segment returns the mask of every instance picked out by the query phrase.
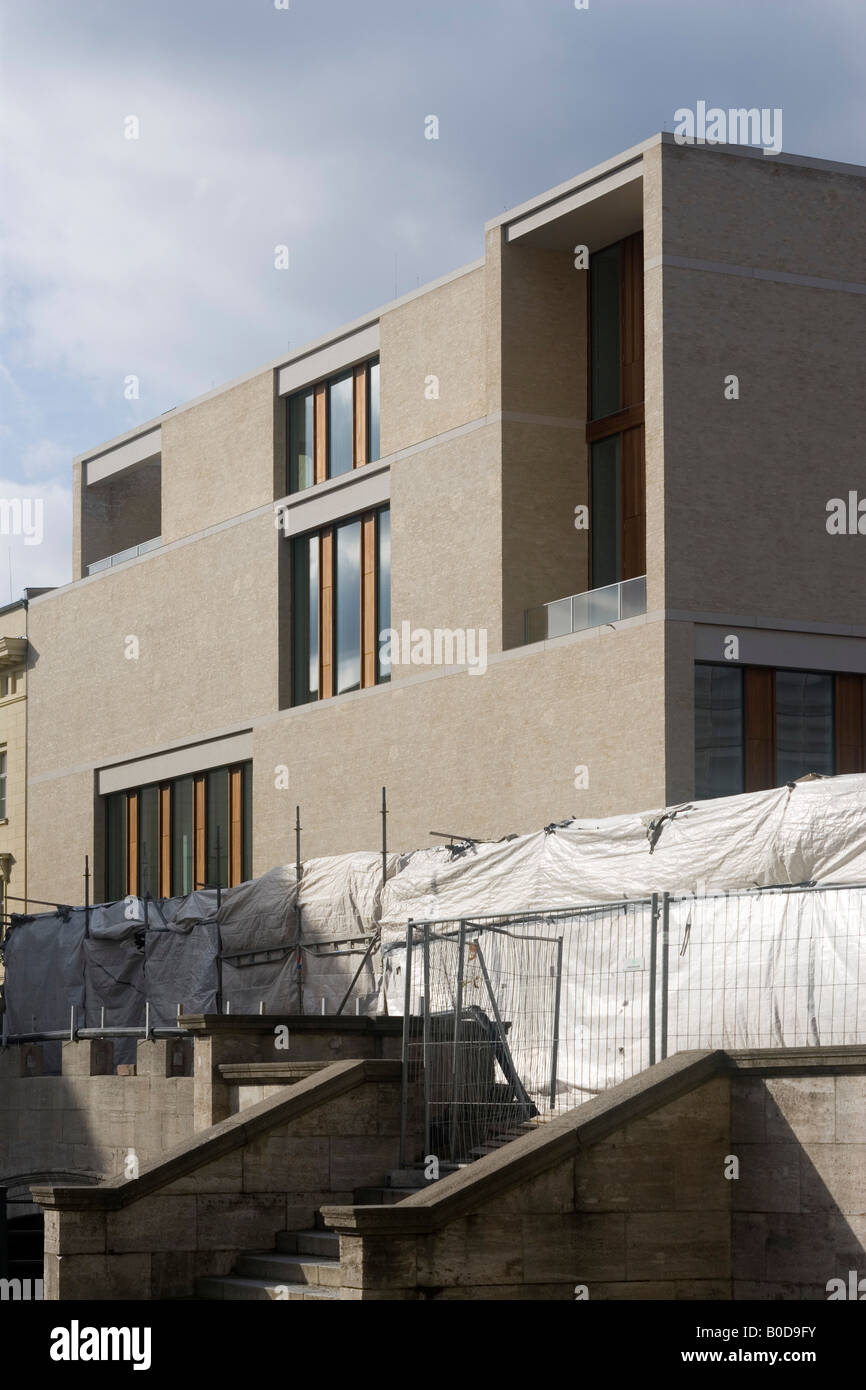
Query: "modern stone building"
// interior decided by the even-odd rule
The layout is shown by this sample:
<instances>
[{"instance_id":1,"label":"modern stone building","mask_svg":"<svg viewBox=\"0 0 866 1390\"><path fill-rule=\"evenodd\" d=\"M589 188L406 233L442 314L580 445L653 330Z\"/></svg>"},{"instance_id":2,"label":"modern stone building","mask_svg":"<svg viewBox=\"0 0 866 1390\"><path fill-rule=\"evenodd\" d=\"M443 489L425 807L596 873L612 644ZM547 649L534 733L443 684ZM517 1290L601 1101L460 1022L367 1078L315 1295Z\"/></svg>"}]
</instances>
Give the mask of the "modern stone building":
<instances>
[{"instance_id":1,"label":"modern stone building","mask_svg":"<svg viewBox=\"0 0 866 1390\"><path fill-rule=\"evenodd\" d=\"M682 146L659 135L488 223L483 258L263 368L85 453L74 462L74 581L29 605L29 890L39 898L80 900L84 854L93 855L96 897L187 892L195 883L236 882L294 857L294 806L301 805L304 856L378 846L381 786L388 788L390 846L425 847L433 829L482 838L529 830L570 815L599 816L775 785L802 774L866 770L866 489L862 363L866 354L866 168L739 147Z\"/></svg>"}]
</instances>

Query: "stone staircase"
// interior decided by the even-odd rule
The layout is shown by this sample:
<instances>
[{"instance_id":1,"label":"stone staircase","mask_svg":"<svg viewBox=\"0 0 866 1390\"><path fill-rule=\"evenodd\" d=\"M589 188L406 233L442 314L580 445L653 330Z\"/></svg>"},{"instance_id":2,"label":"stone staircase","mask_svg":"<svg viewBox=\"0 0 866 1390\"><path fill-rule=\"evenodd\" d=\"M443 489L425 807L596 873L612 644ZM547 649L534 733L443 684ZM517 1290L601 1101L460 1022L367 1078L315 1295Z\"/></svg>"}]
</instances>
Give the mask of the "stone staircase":
<instances>
[{"instance_id":1,"label":"stone staircase","mask_svg":"<svg viewBox=\"0 0 866 1390\"><path fill-rule=\"evenodd\" d=\"M195 1297L199 1300L257 1300L290 1301L341 1300L341 1278L339 1236L324 1224L318 1213L316 1229L277 1233L275 1247L272 1251L248 1252L241 1255L233 1271L224 1277L210 1276L197 1280ZM353 1194L354 1205L394 1205L431 1184L424 1179L422 1164L415 1167L389 1171L381 1185L356 1188ZM536 1128L539 1120L529 1120L521 1124L493 1132L485 1143L471 1151L475 1160L495 1151ZM467 1164L441 1164L440 1178Z\"/></svg>"},{"instance_id":2,"label":"stone staircase","mask_svg":"<svg viewBox=\"0 0 866 1390\"><path fill-rule=\"evenodd\" d=\"M200 1300L277 1300L281 1301L340 1300L341 1283L338 1235L324 1224L317 1213L318 1226L311 1230L277 1233L275 1250L259 1252L247 1252L241 1255L233 1271L222 1277L211 1276L199 1279L196 1284L196 1298ZM426 1186L419 1178L421 1170L404 1169L390 1171L381 1186L355 1189L353 1199L356 1205L394 1204Z\"/></svg>"}]
</instances>

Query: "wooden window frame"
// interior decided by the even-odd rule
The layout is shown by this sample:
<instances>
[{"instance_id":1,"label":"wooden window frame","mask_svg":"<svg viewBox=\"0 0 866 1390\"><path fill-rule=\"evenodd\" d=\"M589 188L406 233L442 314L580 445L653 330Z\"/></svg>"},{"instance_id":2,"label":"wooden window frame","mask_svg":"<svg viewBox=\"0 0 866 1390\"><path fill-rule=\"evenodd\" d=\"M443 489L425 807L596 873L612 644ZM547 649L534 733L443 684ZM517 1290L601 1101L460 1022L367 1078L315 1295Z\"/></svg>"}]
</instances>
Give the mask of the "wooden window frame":
<instances>
[{"instance_id":1,"label":"wooden window frame","mask_svg":"<svg viewBox=\"0 0 866 1390\"><path fill-rule=\"evenodd\" d=\"M314 384L306 386L286 397L286 486L288 495L294 495L291 490L291 402L295 396L313 393L313 433L312 444L313 466L313 486L330 479L328 437L329 389L332 383L351 374L353 388L352 425L353 445L353 470L364 466L369 462L368 439L368 398L370 366L381 362L378 355L331 375Z\"/></svg>"},{"instance_id":2,"label":"wooden window frame","mask_svg":"<svg viewBox=\"0 0 866 1390\"><path fill-rule=\"evenodd\" d=\"M158 897L165 899L172 896L173 851L172 846L172 791L174 780L127 790L124 794L126 827L126 894L138 897L138 862L140 807L139 798L142 791L152 786L157 787L159 823L158 848ZM226 765L229 781L229 843L227 848L228 886L233 887L243 881L244 763ZM206 883L206 772L193 775L193 892Z\"/></svg>"}]
</instances>

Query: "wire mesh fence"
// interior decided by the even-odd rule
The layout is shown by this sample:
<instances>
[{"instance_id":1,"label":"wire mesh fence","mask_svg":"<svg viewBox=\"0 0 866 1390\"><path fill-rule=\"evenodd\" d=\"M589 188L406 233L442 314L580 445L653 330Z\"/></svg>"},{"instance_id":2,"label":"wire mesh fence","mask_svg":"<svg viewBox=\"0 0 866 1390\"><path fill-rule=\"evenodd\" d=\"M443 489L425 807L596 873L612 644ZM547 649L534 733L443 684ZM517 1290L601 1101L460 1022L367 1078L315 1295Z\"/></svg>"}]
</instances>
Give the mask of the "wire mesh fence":
<instances>
[{"instance_id":1,"label":"wire mesh fence","mask_svg":"<svg viewBox=\"0 0 866 1390\"><path fill-rule=\"evenodd\" d=\"M402 972L404 995L404 1094L408 1095L408 1077L423 1070L425 1153L453 1163L469 1161L522 1131L624 1080L673 1052L690 1049L862 1044L866 1034L866 887L858 885L677 897L667 895L549 912L409 924L405 945L391 945L391 968Z\"/></svg>"}]
</instances>

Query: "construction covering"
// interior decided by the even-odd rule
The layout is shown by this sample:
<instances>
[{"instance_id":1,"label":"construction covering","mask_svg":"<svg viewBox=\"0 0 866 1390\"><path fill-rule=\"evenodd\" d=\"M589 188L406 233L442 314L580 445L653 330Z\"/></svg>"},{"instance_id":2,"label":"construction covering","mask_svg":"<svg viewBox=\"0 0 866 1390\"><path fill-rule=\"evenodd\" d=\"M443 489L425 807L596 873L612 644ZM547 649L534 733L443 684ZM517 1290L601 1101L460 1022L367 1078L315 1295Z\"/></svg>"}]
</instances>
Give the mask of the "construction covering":
<instances>
[{"instance_id":1,"label":"construction covering","mask_svg":"<svg viewBox=\"0 0 866 1390\"><path fill-rule=\"evenodd\" d=\"M178 1010L334 1014L361 966L348 1007L352 1012L404 1012L406 922L436 919L454 923L491 914L516 915L611 904L605 917L584 912L564 934L562 1084L592 1089L630 1073L646 1036L648 996L630 1013L633 1042L619 1040L585 1069L585 1041L605 1031L614 1040L625 996L608 982L628 973L635 988L648 952L649 901L652 893L671 893L671 1031L679 1047L699 1045L691 1014L697 997L734 999L734 985L748 979L749 988L717 1025L731 1046L763 1040L856 1040L857 981L863 980L864 893L760 894L755 891L807 884L866 884L866 775L804 781L774 790L605 819L572 820L493 843L462 843L386 858L374 852L305 860L299 886L294 864L218 894L213 890L151 904L136 900L14 919L6 943L6 1033L16 1035L68 1028L73 1009L77 1025L144 1028L147 1003L151 1027L174 1025ZM525 980L508 1009L532 1010L533 951L527 948L500 966ZM493 970L506 947L489 939L484 955ZM547 943L535 951L548 983L551 965ZM735 912L726 894L745 893ZM409 996L417 1009L418 981L413 980ZM691 977L700 956L700 980Z\"/></svg>"}]
</instances>

